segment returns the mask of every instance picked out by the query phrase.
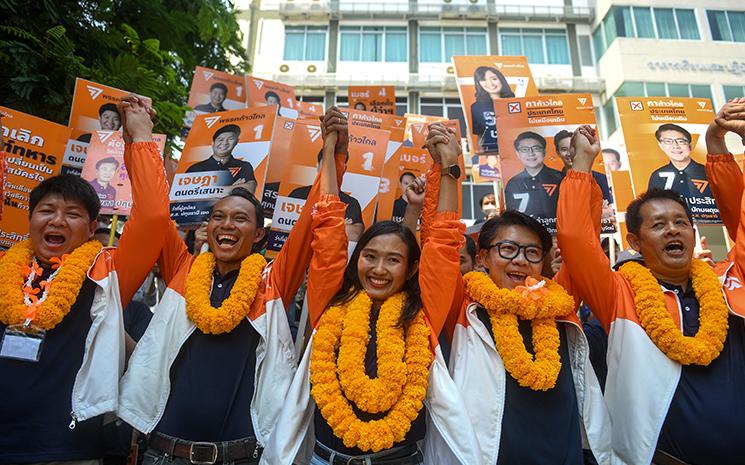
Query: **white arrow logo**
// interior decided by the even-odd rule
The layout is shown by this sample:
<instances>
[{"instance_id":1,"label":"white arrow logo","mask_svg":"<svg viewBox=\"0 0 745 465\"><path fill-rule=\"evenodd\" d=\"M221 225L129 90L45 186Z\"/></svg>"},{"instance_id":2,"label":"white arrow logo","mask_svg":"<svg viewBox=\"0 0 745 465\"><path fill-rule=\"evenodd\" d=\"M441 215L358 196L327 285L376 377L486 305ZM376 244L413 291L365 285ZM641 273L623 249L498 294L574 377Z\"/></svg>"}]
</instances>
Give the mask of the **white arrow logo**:
<instances>
[{"instance_id":1,"label":"white arrow logo","mask_svg":"<svg viewBox=\"0 0 745 465\"><path fill-rule=\"evenodd\" d=\"M110 138L113 133L113 131L99 131L97 132L100 142L103 143Z\"/></svg>"},{"instance_id":2,"label":"white arrow logo","mask_svg":"<svg viewBox=\"0 0 745 465\"><path fill-rule=\"evenodd\" d=\"M497 62L494 63L495 65L498 69L502 69L503 67L503 63L495 63Z\"/></svg>"},{"instance_id":3,"label":"white arrow logo","mask_svg":"<svg viewBox=\"0 0 745 465\"><path fill-rule=\"evenodd\" d=\"M216 122L220 120L221 117L218 115L219 116L215 116L205 117L205 122L208 128L211 128Z\"/></svg>"},{"instance_id":4,"label":"white arrow logo","mask_svg":"<svg viewBox=\"0 0 745 465\"><path fill-rule=\"evenodd\" d=\"M741 288L742 286L739 279L735 277L730 276L725 279L724 283L724 287L725 287L730 291L734 290L735 289Z\"/></svg>"},{"instance_id":5,"label":"white arrow logo","mask_svg":"<svg viewBox=\"0 0 745 465\"><path fill-rule=\"evenodd\" d=\"M699 101L697 102L700 108L702 109L706 107L707 102L705 101Z\"/></svg>"},{"instance_id":6,"label":"white arrow logo","mask_svg":"<svg viewBox=\"0 0 745 465\"><path fill-rule=\"evenodd\" d=\"M263 86L264 82L256 79L254 79L254 83L257 88L257 89L261 89Z\"/></svg>"},{"instance_id":7,"label":"white arrow logo","mask_svg":"<svg viewBox=\"0 0 745 465\"><path fill-rule=\"evenodd\" d=\"M315 142L321 135L321 130L320 126L314 126L308 125L307 128L308 133L311 138L311 142Z\"/></svg>"},{"instance_id":8,"label":"white arrow logo","mask_svg":"<svg viewBox=\"0 0 745 465\"><path fill-rule=\"evenodd\" d=\"M586 103L587 99L585 98L578 98L579 103L584 106Z\"/></svg>"},{"instance_id":9,"label":"white arrow logo","mask_svg":"<svg viewBox=\"0 0 745 465\"><path fill-rule=\"evenodd\" d=\"M396 119L395 122L396 126L400 126L403 122L403 120Z\"/></svg>"},{"instance_id":10,"label":"white arrow logo","mask_svg":"<svg viewBox=\"0 0 745 465\"><path fill-rule=\"evenodd\" d=\"M210 79L214 76L214 72L208 71L203 71L203 75L206 81Z\"/></svg>"},{"instance_id":11,"label":"white arrow logo","mask_svg":"<svg viewBox=\"0 0 745 465\"><path fill-rule=\"evenodd\" d=\"M86 85L87 89L92 99L95 100L103 91L103 89L89 85Z\"/></svg>"}]
</instances>

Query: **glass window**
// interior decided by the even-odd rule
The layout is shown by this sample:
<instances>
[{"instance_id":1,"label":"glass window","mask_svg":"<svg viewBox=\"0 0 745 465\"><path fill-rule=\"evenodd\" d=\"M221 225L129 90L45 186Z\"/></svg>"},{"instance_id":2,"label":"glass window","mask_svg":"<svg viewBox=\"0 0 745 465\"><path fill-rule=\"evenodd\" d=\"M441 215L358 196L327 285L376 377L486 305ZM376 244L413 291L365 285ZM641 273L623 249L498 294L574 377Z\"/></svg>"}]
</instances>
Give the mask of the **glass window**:
<instances>
[{"instance_id":1,"label":"glass window","mask_svg":"<svg viewBox=\"0 0 745 465\"><path fill-rule=\"evenodd\" d=\"M299 61L309 60L312 61L321 61L325 60L326 44L326 27L287 26L285 29L284 60Z\"/></svg>"},{"instance_id":2,"label":"glass window","mask_svg":"<svg viewBox=\"0 0 745 465\"><path fill-rule=\"evenodd\" d=\"M404 116L408 111L408 97L396 97L396 115L400 116Z\"/></svg>"},{"instance_id":3,"label":"glass window","mask_svg":"<svg viewBox=\"0 0 745 465\"><path fill-rule=\"evenodd\" d=\"M548 64L570 64L567 40L565 35L546 35L546 48L548 60Z\"/></svg>"},{"instance_id":4,"label":"glass window","mask_svg":"<svg viewBox=\"0 0 745 465\"><path fill-rule=\"evenodd\" d=\"M467 34L466 37L466 49L468 55L486 55L487 53L486 35Z\"/></svg>"},{"instance_id":5,"label":"glass window","mask_svg":"<svg viewBox=\"0 0 745 465\"><path fill-rule=\"evenodd\" d=\"M691 97L706 98L710 99L713 103L713 96L712 91L710 85L694 85L690 85Z\"/></svg>"},{"instance_id":6,"label":"glass window","mask_svg":"<svg viewBox=\"0 0 745 465\"><path fill-rule=\"evenodd\" d=\"M739 86L729 86L725 85L723 88L725 100L729 100L734 98L741 97L745 96L745 87Z\"/></svg>"},{"instance_id":7,"label":"glass window","mask_svg":"<svg viewBox=\"0 0 745 465\"><path fill-rule=\"evenodd\" d=\"M544 49L543 38L539 35L523 35L523 50L528 59L529 63L541 64L545 63Z\"/></svg>"},{"instance_id":8,"label":"glass window","mask_svg":"<svg viewBox=\"0 0 745 465\"><path fill-rule=\"evenodd\" d=\"M351 26L342 26L340 41L340 61L383 62L406 62L408 56L406 28L396 27L387 27L365 26L361 27Z\"/></svg>"},{"instance_id":9,"label":"glass window","mask_svg":"<svg viewBox=\"0 0 745 465\"><path fill-rule=\"evenodd\" d=\"M502 37L502 45L500 51L502 55L511 56L518 56L523 54L522 51L521 38L519 35L503 34Z\"/></svg>"},{"instance_id":10,"label":"glass window","mask_svg":"<svg viewBox=\"0 0 745 465\"><path fill-rule=\"evenodd\" d=\"M664 83L646 83L646 91L645 95L648 96L658 97L663 96L667 96L666 87Z\"/></svg>"},{"instance_id":11,"label":"glass window","mask_svg":"<svg viewBox=\"0 0 745 465\"><path fill-rule=\"evenodd\" d=\"M569 52L566 31L562 29L524 29L506 28L500 30L500 38L501 44L500 51L501 55L526 55L529 63L540 64L570 64Z\"/></svg>"},{"instance_id":12,"label":"glass window","mask_svg":"<svg viewBox=\"0 0 745 465\"><path fill-rule=\"evenodd\" d=\"M426 32L423 29L420 35L420 61L427 63L436 63L441 61L442 53L441 37L439 33Z\"/></svg>"},{"instance_id":13,"label":"glass window","mask_svg":"<svg viewBox=\"0 0 745 465\"><path fill-rule=\"evenodd\" d=\"M305 57L306 60L319 61L325 60L326 40L326 33L325 29L321 30L308 28L308 32L306 36Z\"/></svg>"},{"instance_id":14,"label":"glass window","mask_svg":"<svg viewBox=\"0 0 745 465\"><path fill-rule=\"evenodd\" d=\"M603 55L606 49L605 47L605 43L603 39L602 24L593 32L592 38L593 36L593 41L596 53L597 53L598 59Z\"/></svg>"},{"instance_id":15,"label":"glass window","mask_svg":"<svg viewBox=\"0 0 745 465\"><path fill-rule=\"evenodd\" d=\"M615 6L612 10L614 18L616 33L618 37L634 37L633 29L633 25L631 17L631 7L623 7Z\"/></svg>"},{"instance_id":16,"label":"glass window","mask_svg":"<svg viewBox=\"0 0 745 465\"><path fill-rule=\"evenodd\" d=\"M610 99L603 107L603 115L605 123L606 137L614 133L617 128L617 124L616 120L614 100Z\"/></svg>"},{"instance_id":17,"label":"glass window","mask_svg":"<svg viewBox=\"0 0 745 465\"><path fill-rule=\"evenodd\" d=\"M391 30L390 29L386 31L385 40L385 61L390 62L406 62L408 53L407 42L407 34L405 29L397 30L399 29Z\"/></svg>"},{"instance_id":18,"label":"glass window","mask_svg":"<svg viewBox=\"0 0 745 465\"><path fill-rule=\"evenodd\" d=\"M713 40L718 41L732 41L732 36L727 19L727 15L725 11L712 11L707 11L707 16Z\"/></svg>"},{"instance_id":19,"label":"glass window","mask_svg":"<svg viewBox=\"0 0 745 465\"><path fill-rule=\"evenodd\" d=\"M674 97L690 97L689 89L687 84L668 84L668 88L669 96Z\"/></svg>"},{"instance_id":20,"label":"glass window","mask_svg":"<svg viewBox=\"0 0 745 465\"><path fill-rule=\"evenodd\" d=\"M672 9L655 8L654 11L658 35L660 39L679 39L678 34Z\"/></svg>"},{"instance_id":21,"label":"glass window","mask_svg":"<svg viewBox=\"0 0 745 465\"><path fill-rule=\"evenodd\" d=\"M681 39L694 40L699 40L700 38L698 28L694 11L687 9L676 9L675 12Z\"/></svg>"},{"instance_id":22,"label":"glass window","mask_svg":"<svg viewBox=\"0 0 745 465\"><path fill-rule=\"evenodd\" d=\"M358 61L361 41L361 34L357 32L346 32L342 31L340 41L340 61Z\"/></svg>"},{"instance_id":23,"label":"glass window","mask_svg":"<svg viewBox=\"0 0 745 465\"><path fill-rule=\"evenodd\" d=\"M586 35L579 35L578 39L580 58L582 66L593 66L594 64L592 53L591 45L590 36Z\"/></svg>"},{"instance_id":24,"label":"glass window","mask_svg":"<svg viewBox=\"0 0 745 465\"><path fill-rule=\"evenodd\" d=\"M734 41L739 42L745 42L745 12L735 12L729 11L727 15L729 20Z\"/></svg>"},{"instance_id":25,"label":"glass window","mask_svg":"<svg viewBox=\"0 0 745 465\"><path fill-rule=\"evenodd\" d=\"M636 36L640 38L655 38L654 28L653 24L651 11L649 7L634 7L633 10L636 28Z\"/></svg>"},{"instance_id":26,"label":"glass window","mask_svg":"<svg viewBox=\"0 0 745 465\"><path fill-rule=\"evenodd\" d=\"M603 26L606 44L609 46L617 36L616 29L616 24L612 14L609 13L603 21Z\"/></svg>"},{"instance_id":27,"label":"glass window","mask_svg":"<svg viewBox=\"0 0 745 465\"><path fill-rule=\"evenodd\" d=\"M445 61L449 61L451 56L461 56L466 55L465 42L465 36L462 34L445 34L444 39Z\"/></svg>"},{"instance_id":28,"label":"glass window","mask_svg":"<svg viewBox=\"0 0 745 465\"><path fill-rule=\"evenodd\" d=\"M285 36L284 60L298 61L303 60L303 55L305 36L304 32L294 31L287 30Z\"/></svg>"},{"instance_id":29,"label":"glass window","mask_svg":"<svg viewBox=\"0 0 745 465\"><path fill-rule=\"evenodd\" d=\"M382 61L382 42L383 36L381 32L373 31L367 31L362 33L362 40L361 59L357 59L364 62L378 62Z\"/></svg>"},{"instance_id":30,"label":"glass window","mask_svg":"<svg viewBox=\"0 0 745 465\"><path fill-rule=\"evenodd\" d=\"M639 82L624 82L619 88L614 95L617 96L635 97L638 96L645 96L644 87L643 83Z\"/></svg>"},{"instance_id":31,"label":"glass window","mask_svg":"<svg viewBox=\"0 0 745 465\"><path fill-rule=\"evenodd\" d=\"M420 61L431 63L446 63L451 61L452 56L461 55L483 55L487 53L486 28L461 28L453 27L441 28L425 27L420 29Z\"/></svg>"}]
</instances>

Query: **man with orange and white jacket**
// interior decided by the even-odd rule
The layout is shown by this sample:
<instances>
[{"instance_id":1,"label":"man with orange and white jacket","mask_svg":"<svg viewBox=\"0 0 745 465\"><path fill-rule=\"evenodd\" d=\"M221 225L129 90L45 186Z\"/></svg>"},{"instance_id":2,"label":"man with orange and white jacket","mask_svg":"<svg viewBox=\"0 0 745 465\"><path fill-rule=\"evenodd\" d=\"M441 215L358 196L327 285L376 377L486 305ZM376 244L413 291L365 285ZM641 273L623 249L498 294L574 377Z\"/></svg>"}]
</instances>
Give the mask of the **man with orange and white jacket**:
<instances>
[{"instance_id":1,"label":"man with orange and white jacket","mask_svg":"<svg viewBox=\"0 0 745 465\"><path fill-rule=\"evenodd\" d=\"M596 230L598 214L596 203L587 201L602 195L590 174L593 161L600 151L597 135L591 127L583 126L573 135L572 148L576 153L574 165L563 182L558 211L558 237L564 263L581 295L608 332L608 375L605 394L613 426L613 463L639 465L656 464L745 464L745 448L741 440L745 435L745 399L740 391L745 378L745 299L736 283L742 282L745 265L745 232L741 220L737 230L737 244L726 268L717 275L705 262L693 259L695 237L691 214L684 200L672 191L653 190L639 196L627 209L628 243L644 258L644 263L626 263L615 273L603 253ZM745 135L745 128L738 124L738 132ZM709 152L722 150L709 145Z\"/></svg>"}]
</instances>

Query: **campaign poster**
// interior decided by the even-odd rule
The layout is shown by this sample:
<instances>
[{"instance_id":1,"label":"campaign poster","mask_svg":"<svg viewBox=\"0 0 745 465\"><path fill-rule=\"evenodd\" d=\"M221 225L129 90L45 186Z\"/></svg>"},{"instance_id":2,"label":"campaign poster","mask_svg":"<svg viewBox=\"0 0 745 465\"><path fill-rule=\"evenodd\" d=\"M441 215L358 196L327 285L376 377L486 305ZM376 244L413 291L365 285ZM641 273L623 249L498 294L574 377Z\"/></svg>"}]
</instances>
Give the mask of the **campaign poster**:
<instances>
[{"instance_id":1,"label":"campaign poster","mask_svg":"<svg viewBox=\"0 0 745 465\"><path fill-rule=\"evenodd\" d=\"M60 173L65 147L70 136L70 128L8 108L0 106L0 112L3 116L2 121L3 140L7 167L4 187L3 214L0 223L0 248L6 249L28 237L29 227L29 192L41 182Z\"/></svg>"},{"instance_id":2,"label":"campaign poster","mask_svg":"<svg viewBox=\"0 0 745 465\"><path fill-rule=\"evenodd\" d=\"M101 203L100 214L129 216L132 206L132 198L131 183L124 162L125 143L121 132L117 131L94 131L88 149L88 154L83 167L81 175L95 190ZM165 148L166 136L161 134L153 134L153 141L157 144L161 157Z\"/></svg>"},{"instance_id":3,"label":"campaign poster","mask_svg":"<svg viewBox=\"0 0 745 465\"><path fill-rule=\"evenodd\" d=\"M394 194L394 199L390 220L400 223L404 221L405 212L408 205L408 200L405 195L407 187L415 180L425 176L432 163L431 157L426 149L415 147L402 147L399 154L399 161L397 182L395 189L391 189Z\"/></svg>"},{"instance_id":4,"label":"campaign poster","mask_svg":"<svg viewBox=\"0 0 745 465\"><path fill-rule=\"evenodd\" d=\"M505 208L520 211L540 221L554 235L556 231L556 210L561 181L573 161L569 150L572 133L581 125L590 125L596 128L592 97L588 94L560 94L499 100L495 102L498 132L502 135L502 140L511 142L502 144L500 152L500 164L505 185L503 190ZM605 170L601 165L600 171L593 170L592 174L603 194L602 233L613 233L615 214Z\"/></svg>"},{"instance_id":5,"label":"campaign poster","mask_svg":"<svg viewBox=\"0 0 745 465\"><path fill-rule=\"evenodd\" d=\"M191 128L197 115L241 109L247 107L247 98L245 77L242 75L238 76L212 69L197 66L194 73L188 99L188 106L192 109L186 112L184 123L185 128Z\"/></svg>"},{"instance_id":6,"label":"campaign poster","mask_svg":"<svg viewBox=\"0 0 745 465\"><path fill-rule=\"evenodd\" d=\"M396 112L395 86L349 86L348 91L348 104L350 108L357 110L394 115Z\"/></svg>"},{"instance_id":7,"label":"campaign poster","mask_svg":"<svg viewBox=\"0 0 745 465\"><path fill-rule=\"evenodd\" d=\"M275 121L270 152L263 189L261 200L261 204L266 218L271 219L273 215L282 175L287 166L291 140L296 121L294 119L277 116ZM313 123L309 123L320 130L320 122Z\"/></svg>"},{"instance_id":8,"label":"campaign poster","mask_svg":"<svg viewBox=\"0 0 745 465\"><path fill-rule=\"evenodd\" d=\"M258 107L197 116L187 138L170 191L171 216L180 226L195 225L207 220L215 202L237 187L242 187L259 196L262 192L276 113L273 107Z\"/></svg>"},{"instance_id":9,"label":"campaign poster","mask_svg":"<svg viewBox=\"0 0 745 465\"><path fill-rule=\"evenodd\" d=\"M426 125L433 123L439 122L443 123L448 121L448 118L443 117L406 113L405 115L406 119L405 138L405 145L410 146L415 146L414 141L413 126L420 123ZM418 148L423 148L423 145L419 145Z\"/></svg>"},{"instance_id":10,"label":"campaign poster","mask_svg":"<svg viewBox=\"0 0 745 465\"><path fill-rule=\"evenodd\" d=\"M317 121L324 116L325 110L322 103L318 103L306 102L300 101L296 101L295 103L298 114L297 119L304 119L315 120Z\"/></svg>"},{"instance_id":11,"label":"campaign poster","mask_svg":"<svg viewBox=\"0 0 745 465\"><path fill-rule=\"evenodd\" d=\"M246 74L246 83L249 107L277 106L276 112L280 116L292 118L298 118L297 102L293 85L292 86L269 80L260 79Z\"/></svg>"},{"instance_id":12,"label":"campaign poster","mask_svg":"<svg viewBox=\"0 0 745 465\"><path fill-rule=\"evenodd\" d=\"M111 131L119 131L122 125L121 118L115 105L132 92L115 88L79 78L76 79L70 117L68 125L74 129L67 144L62 165L62 172L80 175L85 158L92 131L100 130ZM149 97L140 97L148 102L152 102Z\"/></svg>"},{"instance_id":13,"label":"campaign poster","mask_svg":"<svg viewBox=\"0 0 745 465\"><path fill-rule=\"evenodd\" d=\"M618 97L616 101L629 160L632 181L635 193L640 194L650 189L670 189L681 195L687 202L697 223L712 224L722 223L705 171L706 155L705 132L715 113L708 98L657 97Z\"/></svg>"},{"instance_id":14,"label":"campaign poster","mask_svg":"<svg viewBox=\"0 0 745 465\"><path fill-rule=\"evenodd\" d=\"M452 61L456 76L456 81L466 122L471 153L475 155L499 153L498 132L494 103L500 99L538 96L538 91L525 56L453 56Z\"/></svg>"},{"instance_id":15,"label":"campaign poster","mask_svg":"<svg viewBox=\"0 0 745 465\"><path fill-rule=\"evenodd\" d=\"M349 242L356 242L366 227L372 224L389 135L389 131L380 130L349 125L349 157L346 170L340 190L340 199L347 205L345 214L346 230ZM295 124L287 160L287 168L283 174L275 207L267 249L274 252L279 251L287 238L292 227L299 217L318 171L322 152L321 127L301 120Z\"/></svg>"}]
</instances>

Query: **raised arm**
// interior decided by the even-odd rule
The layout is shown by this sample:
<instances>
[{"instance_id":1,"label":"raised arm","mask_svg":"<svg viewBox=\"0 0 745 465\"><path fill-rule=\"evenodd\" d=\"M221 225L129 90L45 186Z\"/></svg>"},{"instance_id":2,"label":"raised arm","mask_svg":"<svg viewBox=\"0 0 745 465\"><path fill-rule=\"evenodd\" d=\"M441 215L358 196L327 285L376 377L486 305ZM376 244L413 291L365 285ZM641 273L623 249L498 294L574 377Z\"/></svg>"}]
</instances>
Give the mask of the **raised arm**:
<instances>
[{"instance_id":1,"label":"raised arm","mask_svg":"<svg viewBox=\"0 0 745 465\"><path fill-rule=\"evenodd\" d=\"M607 330L615 314L617 288L616 281L622 279L612 270L608 259L603 252L598 233L602 202L596 200L602 198L602 194L591 173L593 161L600 152L600 145L594 130L588 126L583 126L573 135L571 148L575 153L573 168L569 171L562 182L557 211L558 244L562 254L564 273L571 274L573 286L590 307Z\"/></svg>"},{"instance_id":2,"label":"raised arm","mask_svg":"<svg viewBox=\"0 0 745 465\"><path fill-rule=\"evenodd\" d=\"M417 234L419 223L422 213L422 209L425 197L425 183L424 179L418 177L407 186L406 192L403 193L407 200L407 204L404 215L403 223L412 233Z\"/></svg>"},{"instance_id":3,"label":"raised arm","mask_svg":"<svg viewBox=\"0 0 745 465\"><path fill-rule=\"evenodd\" d=\"M321 173L319 173L308 195L305 205L296 223L293 227L282 249L272 264L270 278L271 286L279 293L286 307L288 303L293 297L304 280L306 270L310 264L312 253L310 245L313 239L313 222L312 213L313 207L320 199L321 193L319 184ZM324 142L333 133L338 134L334 148L334 161L337 187L341 185L345 167L345 161L348 149L348 131L347 120L338 108L332 106L321 119Z\"/></svg>"},{"instance_id":4,"label":"raised arm","mask_svg":"<svg viewBox=\"0 0 745 465\"><path fill-rule=\"evenodd\" d=\"M163 163L156 144L152 140L152 117L155 113L145 102L132 95L124 99L120 106L123 124L123 133L125 140L125 152L124 157L132 189L132 208L114 256L114 266L117 271L121 298L123 308L127 306L132 297L156 262L161 252L166 231L170 222L168 196L168 186L165 178Z\"/></svg>"}]
</instances>

